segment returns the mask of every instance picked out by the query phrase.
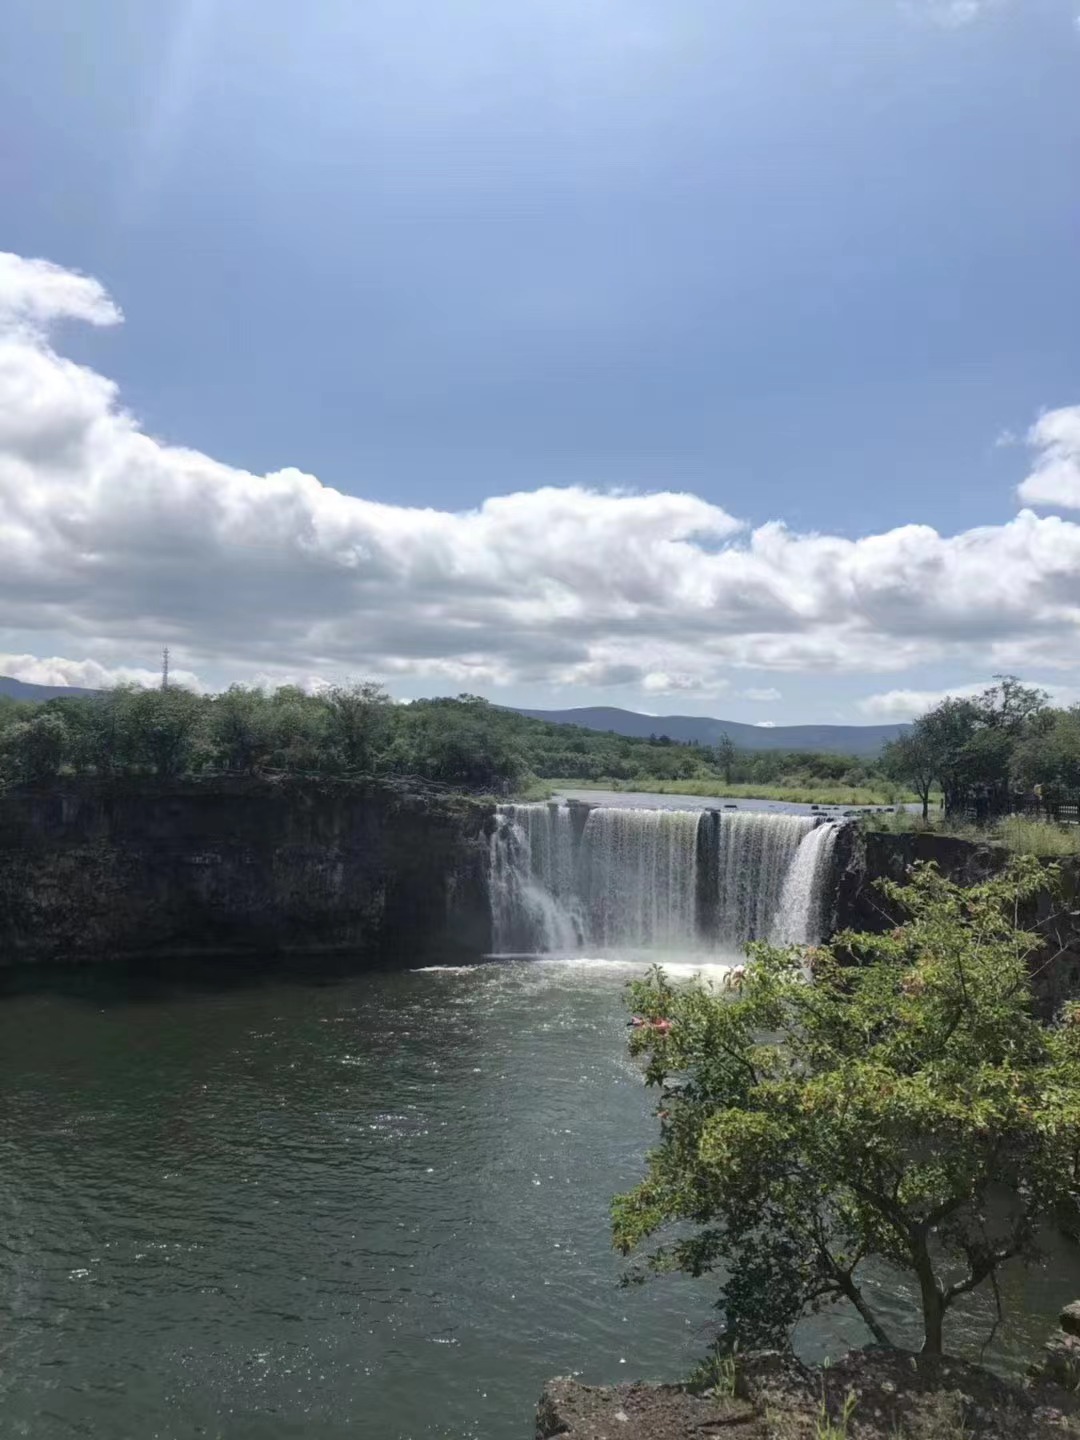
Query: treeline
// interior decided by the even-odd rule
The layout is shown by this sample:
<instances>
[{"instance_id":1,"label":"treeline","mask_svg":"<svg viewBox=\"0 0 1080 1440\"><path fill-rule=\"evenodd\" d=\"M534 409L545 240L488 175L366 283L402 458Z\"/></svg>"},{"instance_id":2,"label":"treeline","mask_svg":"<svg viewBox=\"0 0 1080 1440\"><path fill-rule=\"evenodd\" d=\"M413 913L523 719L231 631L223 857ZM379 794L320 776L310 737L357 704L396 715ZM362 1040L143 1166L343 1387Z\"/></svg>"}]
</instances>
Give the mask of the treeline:
<instances>
[{"instance_id":1,"label":"treeline","mask_svg":"<svg viewBox=\"0 0 1080 1440\"><path fill-rule=\"evenodd\" d=\"M642 739L531 719L470 695L397 704L378 685L360 683L309 694L291 685L271 692L235 686L218 695L200 696L176 686L161 691L122 686L96 698L60 698L37 704L0 700L0 781L10 785L68 774L176 776L205 773L367 774L413 776L483 793L517 793L534 778L633 783L689 781L802 786L825 782L856 786L882 780L879 766L850 757L810 752L739 751L727 740L717 746L681 745L662 735Z\"/></svg>"},{"instance_id":2,"label":"treeline","mask_svg":"<svg viewBox=\"0 0 1080 1440\"><path fill-rule=\"evenodd\" d=\"M989 816L1020 808L1025 800L1037 800L1048 806L1080 791L1080 707L1053 708L1045 691L1023 685L1015 676L1002 676L978 697L950 697L916 720L907 734L886 747L881 760L886 772L915 791L922 800L925 819L933 792L940 791L946 813L973 809Z\"/></svg>"}]
</instances>

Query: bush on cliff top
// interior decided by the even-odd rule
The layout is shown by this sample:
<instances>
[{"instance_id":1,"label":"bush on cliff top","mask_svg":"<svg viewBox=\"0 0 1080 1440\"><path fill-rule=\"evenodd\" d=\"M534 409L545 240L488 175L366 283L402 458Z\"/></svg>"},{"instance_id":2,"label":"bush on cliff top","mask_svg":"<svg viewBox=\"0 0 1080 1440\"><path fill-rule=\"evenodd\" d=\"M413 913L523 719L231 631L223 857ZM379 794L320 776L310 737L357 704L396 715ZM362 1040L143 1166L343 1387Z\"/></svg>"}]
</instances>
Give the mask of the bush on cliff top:
<instances>
[{"instance_id":1,"label":"bush on cliff top","mask_svg":"<svg viewBox=\"0 0 1080 1440\"><path fill-rule=\"evenodd\" d=\"M810 952L810 982L800 953L759 944L736 997L701 984L675 987L660 969L629 988L635 1012L671 1026L635 1028L631 1048L647 1058L646 1081L660 1090L661 1137L638 1187L614 1201L614 1238L624 1254L660 1235L650 1266L720 1274L726 1339L744 1347L785 1343L802 1314L847 1300L879 1343L893 1343L864 1288L867 1263L883 1262L912 1276L920 1299L926 1352L941 1353L945 1318L957 1298L987 1284L1009 1259L1033 1260L1039 1221L1076 1196L1080 1178L1080 1006L1067 1010L1055 1028L1041 1027L1029 1010L1029 966L1043 941L1016 924L1017 905L1047 884L1047 872L1034 858L1023 858L1001 876L968 890L958 887L929 866L915 867L907 887L885 882L881 888L909 920L886 935L840 935L833 946ZM859 963L840 964L840 951Z\"/></svg>"}]
</instances>

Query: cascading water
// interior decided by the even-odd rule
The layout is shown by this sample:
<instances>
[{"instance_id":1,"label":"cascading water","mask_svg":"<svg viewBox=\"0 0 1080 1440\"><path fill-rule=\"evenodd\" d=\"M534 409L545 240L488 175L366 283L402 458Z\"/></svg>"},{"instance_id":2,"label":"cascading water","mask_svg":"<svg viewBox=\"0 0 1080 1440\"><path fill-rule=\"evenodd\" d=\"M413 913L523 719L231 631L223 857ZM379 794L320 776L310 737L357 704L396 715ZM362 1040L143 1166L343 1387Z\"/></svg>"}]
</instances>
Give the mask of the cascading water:
<instances>
[{"instance_id":1,"label":"cascading water","mask_svg":"<svg viewBox=\"0 0 1080 1440\"><path fill-rule=\"evenodd\" d=\"M756 812L725 813L552 804L501 806L491 842L490 881L494 947L499 954L580 950L584 946L738 951L752 939L771 939L778 943L811 943L819 938L836 826L818 824L817 817Z\"/></svg>"},{"instance_id":2,"label":"cascading water","mask_svg":"<svg viewBox=\"0 0 1080 1440\"><path fill-rule=\"evenodd\" d=\"M607 946L668 946L686 948L697 944L696 912L698 815L693 812L598 807L589 813L581 839L579 872L582 876L587 942Z\"/></svg>"},{"instance_id":3,"label":"cascading water","mask_svg":"<svg viewBox=\"0 0 1080 1440\"><path fill-rule=\"evenodd\" d=\"M805 815L744 812L718 816L716 877L715 938L724 948L737 949L750 940L770 938L787 876L803 841L813 830L817 817Z\"/></svg>"},{"instance_id":4,"label":"cascading water","mask_svg":"<svg viewBox=\"0 0 1080 1440\"><path fill-rule=\"evenodd\" d=\"M837 831L835 823L825 823L814 828L803 839L785 878L770 937L777 944L814 944L823 934L825 901Z\"/></svg>"},{"instance_id":5,"label":"cascading water","mask_svg":"<svg viewBox=\"0 0 1080 1440\"><path fill-rule=\"evenodd\" d=\"M532 953L575 949L582 938L580 923L574 922L575 899L573 887L573 841L569 809L553 805L500 805L498 824L491 838L489 885L495 950L502 953Z\"/></svg>"}]
</instances>

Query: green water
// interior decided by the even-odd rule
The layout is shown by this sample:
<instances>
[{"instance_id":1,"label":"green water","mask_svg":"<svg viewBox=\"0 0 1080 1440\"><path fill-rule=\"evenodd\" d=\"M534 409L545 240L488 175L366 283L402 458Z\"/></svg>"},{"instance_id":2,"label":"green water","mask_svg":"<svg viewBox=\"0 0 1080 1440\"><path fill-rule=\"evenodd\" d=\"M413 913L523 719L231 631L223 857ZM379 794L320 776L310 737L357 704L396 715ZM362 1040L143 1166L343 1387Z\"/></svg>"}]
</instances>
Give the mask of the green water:
<instances>
[{"instance_id":1,"label":"green water","mask_svg":"<svg viewBox=\"0 0 1080 1440\"><path fill-rule=\"evenodd\" d=\"M625 1052L622 964L530 960L457 971L381 974L316 983L280 979L225 988L128 982L108 975L68 983L68 992L9 993L0 1000L0 1435L165 1440L200 1436L244 1440L429 1437L528 1440L536 1397L546 1376L579 1371L592 1381L681 1377L704 1348L710 1317L710 1287L675 1277L641 1289L619 1289L620 1263L608 1248L608 1198L634 1180L655 1130L650 1100ZM1057 1304L1080 1294L1080 1272L1072 1249L1060 1248L1047 1274L1008 1281L1006 1297L1024 1311L995 1353L1016 1364L1038 1343ZM840 1316L801 1336L808 1353L840 1352L861 1333ZM883 1303L893 1316L905 1314L906 1297L895 1290Z\"/></svg>"}]
</instances>

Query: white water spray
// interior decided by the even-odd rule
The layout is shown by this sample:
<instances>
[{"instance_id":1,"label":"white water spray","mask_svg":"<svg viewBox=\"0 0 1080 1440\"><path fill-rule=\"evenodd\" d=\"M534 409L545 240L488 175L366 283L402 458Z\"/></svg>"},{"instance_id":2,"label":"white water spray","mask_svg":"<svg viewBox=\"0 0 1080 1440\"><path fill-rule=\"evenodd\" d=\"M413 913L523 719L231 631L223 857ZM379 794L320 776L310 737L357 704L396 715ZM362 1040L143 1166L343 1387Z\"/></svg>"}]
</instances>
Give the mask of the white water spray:
<instances>
[{"instance_id":1,"label":"white water spray","mask_svg":"<svg viewBox=\"0 0 1080 1440\"><path fill-rule=\"evenodd\" d=\"M785 878L770 937L776 944L817 944L822 937L825 921L824 910L833 852L838 831L837 824L830 822L818 826L803 838Z\"/></svg>"}]
</instances>

